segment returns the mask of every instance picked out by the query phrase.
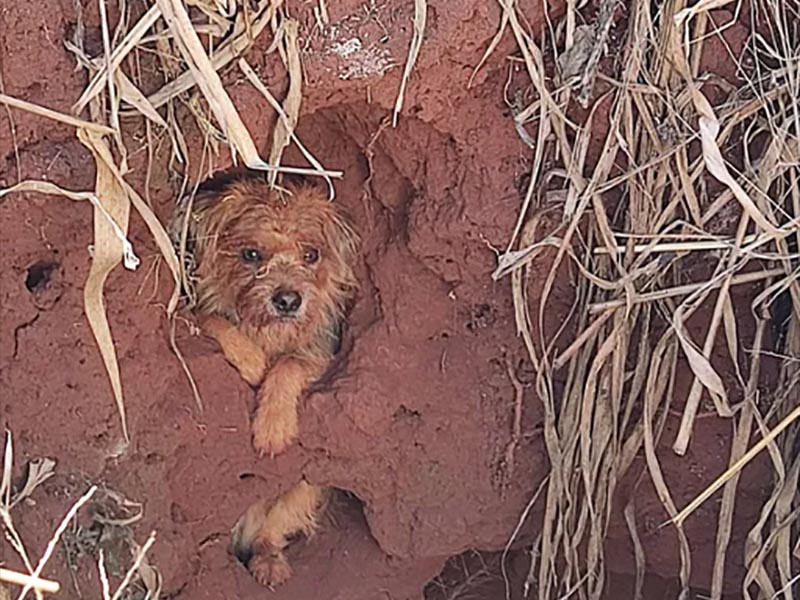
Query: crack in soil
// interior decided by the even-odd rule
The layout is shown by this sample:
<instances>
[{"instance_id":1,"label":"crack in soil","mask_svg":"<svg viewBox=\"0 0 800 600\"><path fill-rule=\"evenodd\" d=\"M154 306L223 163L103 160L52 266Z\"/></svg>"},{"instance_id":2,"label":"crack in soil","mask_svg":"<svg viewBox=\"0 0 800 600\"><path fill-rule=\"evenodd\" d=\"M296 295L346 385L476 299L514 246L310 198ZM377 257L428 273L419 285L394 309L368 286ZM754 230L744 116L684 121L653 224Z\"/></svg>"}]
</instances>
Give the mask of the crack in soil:
<instances>
[{"instance_id":1,"label":"crack in soil","mask_svg":"<svg viewBox=\"0 0 800 600\"><path fill-rule=\"evenodd\" d=\"M14 339L12 359L13 360L17 359L18 355L19 347L19 336L20 332L34 325L41 315L38 311L37 314L31 319L18 325L14 328L13 341Z\"/></svg>"}]
</instances>

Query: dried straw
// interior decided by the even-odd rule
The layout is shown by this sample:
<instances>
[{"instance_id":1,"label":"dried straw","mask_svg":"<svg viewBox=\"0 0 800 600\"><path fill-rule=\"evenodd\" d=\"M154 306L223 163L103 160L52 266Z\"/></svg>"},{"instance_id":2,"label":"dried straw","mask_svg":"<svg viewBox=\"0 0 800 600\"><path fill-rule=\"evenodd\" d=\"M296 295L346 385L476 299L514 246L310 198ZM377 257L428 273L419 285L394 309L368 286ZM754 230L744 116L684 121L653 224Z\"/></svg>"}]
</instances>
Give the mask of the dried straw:
<instances>
[{"instance_id":1,"label":"dried straw","mask_svg":"<svg viewBox=\"0 0 800 600\"><path fill-rule=\"evenodd\" d=\"M532 104L515 111L515 124L532 132L531 180L506 252L499 257L495 279L511 274L517 328L536 374L534 387L544 412L544 440L551 468L543 503L542 531L531 553L539 599L568 596L601 599L605 586L604 544L617 487L637 456L644 456L646 468L632 478L652 484L676 536L681 563L677 576L686 596L692 571L692 551L683 528L686 518L722 486L711 597L722 598L741 468L765 449L776 471L776 485L747 541L745 591L769 599L797 578L800 548L794 524L800 513L796 492L800 462L793 449L800 438L798 384L800 380L800 293L795 266L800 194L797 189L800 152L795 133L800 128L798 62L800 39L791 8L764 0L754 0L751 9L771 33L753 31L746 50L754 66L748 69L736 55L741 81L715 106L701 83L700 58L707 41L716 36L727 49L725 27L716 27L711 10L725 5L741 15L740 2L705 0L696 3L638 0L628 4L621 53L614 73L599 73L599 60L620 13L613 2L601 2L592 22L578 3L569 1L563 23L553 29L555 61L568 86L554 89L539 46L527 30L521 8L514 0L497 0L502 12L498 28L469 83L508 31L514 35L528 80L511 83L534 88ZM682 511L661 464L665 428L676 408L683 417L673 444L677 459L687 451L703 399L711 399L718 415L732 423L729 469ZM761 358L766 347L767 314L777 305L786 305L794 318L788 330L780 383L765 400ZM637 525L635 491L623 509L637 558L636 598L641 598L647 556ZM536 189L562 194L561 220L552 231L542 231L544 209L536 204ZM567 308L557 305L552 290L566 271L564 261L576 268L574 304ZM587 148L598 145L591 128L599 105L608 108L607 126L598 157L589 165ZM683 405L672 407L676 374L688 364L692 385ZM564 110L574 101L590 107L588 121L580 126L569 121ZM749 293L757 325L742 322L733 302ZM701 314L707 326L698 340L687 323ZM715 354L718 347L727 351L729 378ZM552 314L568 313L558 330L551 331ZM732 232L720 218L727 213L739 219ZM709 265L707 274L686 278L699 265ZM745 160L740 172L731 167L731 155ZM545 170L547 156L557 177ZM711 195L711 182L724 186Z\"/></svg>"}]
</instances>

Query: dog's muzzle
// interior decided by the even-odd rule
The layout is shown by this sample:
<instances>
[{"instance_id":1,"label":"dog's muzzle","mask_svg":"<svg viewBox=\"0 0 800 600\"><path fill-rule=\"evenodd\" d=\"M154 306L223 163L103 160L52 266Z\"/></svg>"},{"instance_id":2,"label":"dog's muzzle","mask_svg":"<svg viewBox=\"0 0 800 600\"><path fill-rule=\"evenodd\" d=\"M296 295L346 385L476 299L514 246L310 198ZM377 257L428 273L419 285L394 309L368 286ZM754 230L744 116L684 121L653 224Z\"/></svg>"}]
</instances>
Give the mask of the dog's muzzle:
<instances>
[{"instance_id":1,"label":"dog's muzzle","mask_svg":"<svg viewBox=\"0 0 800 600\"><path fill-rule=\"evenodd\" d=\"M278 315L283 316L292 316L299 310L302 304L302 297L298 292L291 290L286 290L280 289L274 293L271 300L272 304Z\"/></svg>"}]
</instances>

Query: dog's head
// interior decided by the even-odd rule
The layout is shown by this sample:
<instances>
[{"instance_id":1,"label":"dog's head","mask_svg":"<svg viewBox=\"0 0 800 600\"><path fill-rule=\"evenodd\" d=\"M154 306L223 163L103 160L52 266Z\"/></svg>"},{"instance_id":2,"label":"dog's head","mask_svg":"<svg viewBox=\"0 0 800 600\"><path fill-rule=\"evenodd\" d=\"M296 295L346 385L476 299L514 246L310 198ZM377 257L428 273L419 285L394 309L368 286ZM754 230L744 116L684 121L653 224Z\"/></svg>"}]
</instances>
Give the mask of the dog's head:
<instances>
[{"instance_id":1,"label":"dog's head","mask_svg":"<svg viewBox=\"0 0 800 600\"><path fill-rule=\"evenodd\" d=\"M190 231L191 250L196 264L197 308L200 312L224 314L241 325L258 330L270 329L271 333L297 333L335 322L354 292L356 285L353 268L357 250L357 236L347 220L334 203L328 201L324 189L308 183L287 183L285 188L271 188L262 177L242 177L226 182L217 189L199 193L195 200Z\"/></svg>"}]
</instances>

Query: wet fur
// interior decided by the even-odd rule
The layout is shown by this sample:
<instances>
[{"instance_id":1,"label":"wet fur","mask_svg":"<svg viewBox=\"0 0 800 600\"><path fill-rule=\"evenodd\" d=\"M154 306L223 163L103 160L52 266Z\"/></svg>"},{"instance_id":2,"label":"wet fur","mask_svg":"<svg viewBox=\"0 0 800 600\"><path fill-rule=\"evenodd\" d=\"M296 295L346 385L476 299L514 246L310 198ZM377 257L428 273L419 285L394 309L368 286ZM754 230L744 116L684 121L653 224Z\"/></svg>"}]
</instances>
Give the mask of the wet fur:
<instances>
[{"instance_id":1,"label":"wet fur","mask_svg":"<svg viewBox=\"0 0 800 600\"><path fill-rule=\"evenodd\" d=\"M262 176L238 176L217 182L197 195L189 220L187 249L193 258L197 300L195 311L204 332L217 340L226 356L247 382L257 389L258 406L252 425L253 443L258 453L273 455L286 449L298 436L297 401L325 373L337 351L343 318L357 286L353 272L358 240L351 226L335 205L328 201L324 189L301 182L284 182L285 190L270 188ZM232 550L264 586L279 585L292 574L283 550L293 534L313 532L329 493L303 480L273 503L261 501L250 506L234 528ZM289 318L281 317L270 304L276 289L294 289L302 295L301 311ZM241 259L244 248L257 248L265 259L257 266ZM320 251L318 264L305 264L303 252L312 247Z\"/></svg>"}]
</instances>

